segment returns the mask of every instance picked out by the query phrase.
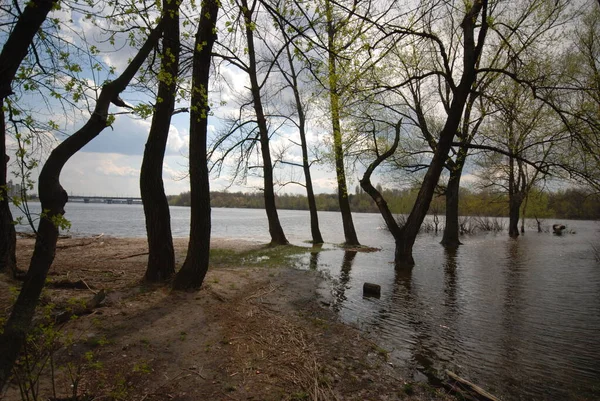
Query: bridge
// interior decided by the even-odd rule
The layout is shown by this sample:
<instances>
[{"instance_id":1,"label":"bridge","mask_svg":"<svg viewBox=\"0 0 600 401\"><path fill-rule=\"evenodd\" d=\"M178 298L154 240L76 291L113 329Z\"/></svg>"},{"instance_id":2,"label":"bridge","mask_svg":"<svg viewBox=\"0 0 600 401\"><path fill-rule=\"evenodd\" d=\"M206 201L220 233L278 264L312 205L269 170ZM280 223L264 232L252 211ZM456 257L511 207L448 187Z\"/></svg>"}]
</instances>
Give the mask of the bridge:
<instances>
[{"instance_id":1,"label":"bridge","mask_svg":"<svg viewBox=\"0 0 600 401\"><path fill-rule=\"evenodd\" d=\"M93 203L120 204L141 204L142 202L141 198L137 197L106 196L98 196L76 195L68 195L68 202Z\"/></svg>"}]
</instances>

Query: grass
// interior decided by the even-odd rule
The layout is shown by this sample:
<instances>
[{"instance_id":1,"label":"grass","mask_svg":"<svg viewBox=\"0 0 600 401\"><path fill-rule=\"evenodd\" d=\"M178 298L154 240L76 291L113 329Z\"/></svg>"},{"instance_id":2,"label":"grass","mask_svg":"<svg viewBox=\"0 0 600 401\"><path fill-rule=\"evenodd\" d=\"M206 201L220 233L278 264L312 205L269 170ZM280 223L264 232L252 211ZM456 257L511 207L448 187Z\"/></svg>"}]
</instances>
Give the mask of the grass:
<instances>
[{"instance_id":1,"label":"grass","mask_svg":"<svg viewBox=\"0 0 600 401\"><path fill-rule=\"evenodd\" d=\"M259 248L240 252L229 249L211 249L210 262L211 267L246 266L251 266L273 268L288 265L293 263L290 258L297 255L310 252L312 248L303 247L292 245L282 245L274 246L266 245Z\"/></svg>"}]
</instances>

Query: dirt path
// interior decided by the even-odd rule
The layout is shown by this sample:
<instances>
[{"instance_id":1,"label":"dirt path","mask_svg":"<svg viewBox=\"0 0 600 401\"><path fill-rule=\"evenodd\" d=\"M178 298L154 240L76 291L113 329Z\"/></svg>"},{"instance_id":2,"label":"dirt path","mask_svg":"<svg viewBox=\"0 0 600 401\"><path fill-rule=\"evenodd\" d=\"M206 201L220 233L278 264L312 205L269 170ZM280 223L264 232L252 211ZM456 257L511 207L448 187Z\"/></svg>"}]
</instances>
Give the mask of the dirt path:
<instances>
[{"instance_id":1,"label":"dirt path","mask_svg":"<svg viewBox=\"0 0 600 401\"><path fill-rule=\"evenodd\" d=\"M216 240L211 246L219 250L201 291L190 293L172 293L166 287L141 285L146 261L146 244L144 239L85 238L61 240L50 278L53 283L64 281L84 283L84 289L45 289L41 310L51 313L90 298L103 288L107 294L104 304L90 314L71 320L55 331L60 336L52 353L55 367L55 380L50 380L49 362L39 381L41 399L48 399L56 391L57 399L64 399L74 391L80 399L111 400L447 400L451 398L428 386L406 383L386 360L386 352L361 335L359 331L337 321L334 313L322 306L315 292L320 279L315 273L281 267L259 266L244 262L259 259L264 246L247 242ZM9 288L18 285L2 275L0 279L0 309L5 315L9 310L11 298ZM19 263L25 267L32 251L33 240L19 240ZM182 239L176 241L177 263L182 263L187 242ZM7 401L20 399L18 388L14 382L4 396ZM253 257L240 258L242 252Z\"/></svg>"}]
</instances>

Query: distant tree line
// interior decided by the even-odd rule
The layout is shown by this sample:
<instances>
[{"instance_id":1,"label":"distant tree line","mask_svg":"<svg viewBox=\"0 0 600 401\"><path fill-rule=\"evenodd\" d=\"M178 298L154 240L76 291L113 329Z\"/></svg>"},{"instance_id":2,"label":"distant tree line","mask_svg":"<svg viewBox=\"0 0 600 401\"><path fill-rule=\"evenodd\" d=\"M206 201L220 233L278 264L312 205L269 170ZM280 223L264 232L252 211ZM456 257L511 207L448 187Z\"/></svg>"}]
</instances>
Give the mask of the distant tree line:
<instances>
[{"instance_id":1,"label":"distant tree line","mask_svg":"<svg viewBox=\"0 0 600 401\"><path fill-rule=\"evenodd\" d=\"M529 196L525 217L530 218L554 218L596 220L600 220L600 195L584 189L571 188L551 192L533 191ZM502 217L509 216L508 194L482 190L476 191L461 187L459 213L463 216L479 216ZM237 192L215 191L211 193L211 206L222 208L241 208L264 209L264 195L259 192ZM418 194L418 189L381 189L393 214L408 214ZM277 194L276 199L277 208L291 210L309 210L308 200L305 195L295 194ZM349 200L353 211L361 213L378 213L377 206L370 196L357 188L356 194L349 194ZM336 193L326 194L315 194L317 209L321 211L339 211L339 205ZM190 191L168 196L169 204L173 206L191 206ZM446 214L444 194L434 197L429 209L429 214Z\"/></svg>"}]
</instances>

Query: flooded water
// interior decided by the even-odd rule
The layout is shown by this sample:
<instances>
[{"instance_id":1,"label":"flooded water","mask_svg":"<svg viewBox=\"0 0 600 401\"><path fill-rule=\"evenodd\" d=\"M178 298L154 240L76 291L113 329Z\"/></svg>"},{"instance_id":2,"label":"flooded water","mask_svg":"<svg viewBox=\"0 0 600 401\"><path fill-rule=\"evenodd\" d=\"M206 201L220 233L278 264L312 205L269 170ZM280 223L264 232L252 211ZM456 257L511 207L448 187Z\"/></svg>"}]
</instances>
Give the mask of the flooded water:
<instances>
[{"instance_id":1,"label":"flooded water","mask_svg":"<svg viewBox=\"0 0 600 401\"><path fill-rule=\"evenodd\" d=\"M355 224L361 243L382 249L378 253L345 252L333 245L344 241L339 213L319 212L322 234L327 242L322 251L302 256L299 266L318 270L330 278L322 291L333 295L333 307L344 321L354 324L378 339L390 353L391 362L404 368L417 379L449 369L476 383L505 400L600 400L600 263L595 258L593 246L600 246L600 223L588 221L559 221L575 232L558 236L530 231L517 239L509 239L506 233L468 236L462 238L464 245L454 252L449 252L439 245L440 235L426 234L419 237L414 248L414 268L397 271L392 264L394 243L378 214L354 214ZM104 234L125 237L145 236L145 227L141 205L73 204L66 205L66 216L73 224L71 232L76 235ZM246 239L265 242L269 240L265 213L261 210L239 209L213 209L213 236ZM305 242L310 239L309 216L305 211L279 211L282 225L291 243L308 246ZM189 208L172 207L171 211L173 236L187 237L189 226ZM380 299L362 297L363 282L378 283L382 288Z\"/></svg>"}]
</instances>

